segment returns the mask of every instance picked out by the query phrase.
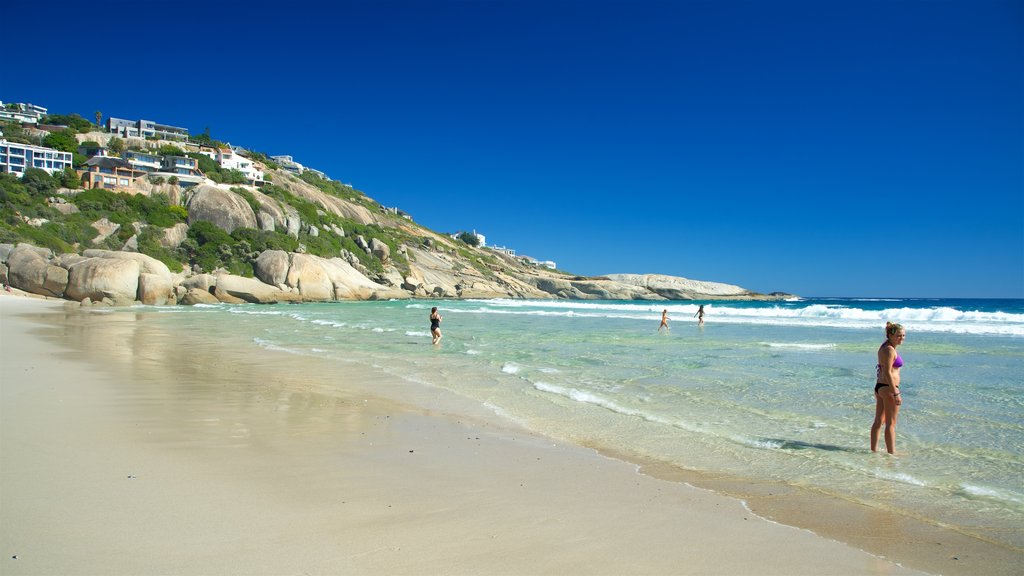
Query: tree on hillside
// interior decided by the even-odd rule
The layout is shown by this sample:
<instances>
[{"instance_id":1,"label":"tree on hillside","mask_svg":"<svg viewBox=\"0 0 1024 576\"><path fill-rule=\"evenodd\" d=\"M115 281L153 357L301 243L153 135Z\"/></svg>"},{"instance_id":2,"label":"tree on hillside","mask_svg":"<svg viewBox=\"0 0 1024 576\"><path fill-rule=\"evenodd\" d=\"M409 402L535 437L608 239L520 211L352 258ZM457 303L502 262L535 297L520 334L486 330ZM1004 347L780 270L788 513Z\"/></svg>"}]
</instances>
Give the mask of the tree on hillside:
<instances>
[{"instance_id":1,"label":"tree on hillside","mask_svg":"<svg viewBox=\"0 0 1024 576\"><path fill-rule=\"evenodd\" d=\"M182 156L185 154L183 150L171 144L165 144L160 147L157 151L158 154L163 155L167 155Z\"/></svg>"},{"instance_id":2,"label":"tree on hillside","mask_svg":"<svg viewBox=\"0 0 1024 576\"><path fill-rule=\"evenodd\" d=\"M65 129L58 132L48 134L43 140L43 145L55 149L66 152L76 152L78 144L75 133L72 129Z\"/></svg>"},{"instance_id":3,"label":"tree on hillside","mask_svg":"<svg viewBox=\"0 0 1024 576\"><path fill-rule=\"evenodd\" d=\"M461 232L457 237L458 239L467 244L475 247L479 247L480 243L479 237L477 235L466 232Z\"/></svg>"},{"instance_id":4,"label":"tree on hillside","mask_svg":"<svg viewBox=\"0 0 1024 576\"><path fill-rule=\"evenodd\" d=\"M37 168L27 168L21 181L27 190L37 196L48 196L55 192L59 186L58 181L44 170Z\"/></svg>"},{"instance_id":5,"label":"tree on hillside","mask_svg":"<svg viewBox=\"0 0 1024 576\"><path fill-rule=\"evenodd\" d=\"M102 113L101 111L97 111L95 112L96 126L98 128L100 128L102 123Z\"/></svg>"},{"instance_id":6,"label":"tree on hillside","mask_svg":"<svg viewBox=\"0 0 1024 576\"><path fill-rule=\"evenodd\" d=\"M63 126L67 126L75 132L85 133L91 131L93 124L78 114L65 115L49 114L42 118L42 123Z\"/></svg>"},{"instance_id":7,"label":"tree on hillside","mask_svg":"<svg viewBox=\"0 0 1024 576\"><path fill-rule=\"evenodd\" d=\"M124 140L120 138L115 136L110 139L107 144L108 150L118 155L122 154L125 150L125 145Z\"/></svg>"}]
</instances>

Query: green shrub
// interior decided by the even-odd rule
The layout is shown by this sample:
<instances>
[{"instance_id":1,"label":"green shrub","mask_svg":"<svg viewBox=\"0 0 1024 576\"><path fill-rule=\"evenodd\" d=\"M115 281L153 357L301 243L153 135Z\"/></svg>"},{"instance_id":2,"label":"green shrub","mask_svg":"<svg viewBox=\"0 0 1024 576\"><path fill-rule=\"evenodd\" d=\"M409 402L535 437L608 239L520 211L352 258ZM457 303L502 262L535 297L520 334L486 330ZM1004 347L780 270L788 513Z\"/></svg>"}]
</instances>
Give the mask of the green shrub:
<instances>
[{"instance_id":1,"label":"green shrub","mask_svg":"<svg viewBox=\"0 0 1024 576\"><path fill-rule=\"evenodd\" d=\"M161 233L157 228L146 227L139 236L138 241L139 252L154 258L164 263L173 272L177 273L183 270L182 264L176 253L163 246L159 241Z\"/></svg>"}]
</instances>

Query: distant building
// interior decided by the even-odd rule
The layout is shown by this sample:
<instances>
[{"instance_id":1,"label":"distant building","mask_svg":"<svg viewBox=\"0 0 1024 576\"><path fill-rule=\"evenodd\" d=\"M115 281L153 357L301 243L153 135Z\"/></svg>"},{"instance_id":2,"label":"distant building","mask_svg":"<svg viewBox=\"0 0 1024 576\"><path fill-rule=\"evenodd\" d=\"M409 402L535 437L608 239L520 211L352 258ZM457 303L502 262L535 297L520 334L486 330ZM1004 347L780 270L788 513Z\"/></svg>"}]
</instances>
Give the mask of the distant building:
<instances>
[{"instance_id":1,"label":"distant building","mask_svg":"<svg viewBox=\"0 0 1024 576\"><path fill-rule=\"evenodd\" d=\"M42 117L47 114L47 109L30 103L11 103L5 104L0 100L0 121L12 121L27 124L38 124Z\"/></svg>"},{"instance_id":2,"label":"distant building","mask_svg":"<svg viewBox=\"0 0 1024 576\"><path fill-rule=\"evenodd\" d=\"M297 175L302 174L306 169L303 165L293 160L292 156L288 155L280 155L276 156L271 156L270 159L279 164L282 169Z\"/></svg>"},{"instance_id":3,"label":"distant building","mask_svg":"<svg viewBox=\"0 0 1024 576\"><path fill-rule=\"evenodd\" d=\"M69 152L64 152L45 147L13 143L0 139L0 172L10 173L22 177L27 168L39 168L52 175L73 166L73 155Z\"/></svg>"},{"instance_id":4,"label":"distant building","mask_svg":"<svg viewBox=\"0 0 1024 576\"><path fill-rule=\"evenodd\" d=\"M183 141L188 140L189 136L188 130L184 128L161 124L143 119L137 120L129 120L111 117L107 121L107 132L115 133L123 137L154 138Z\"/></svg>"}]
</instances>

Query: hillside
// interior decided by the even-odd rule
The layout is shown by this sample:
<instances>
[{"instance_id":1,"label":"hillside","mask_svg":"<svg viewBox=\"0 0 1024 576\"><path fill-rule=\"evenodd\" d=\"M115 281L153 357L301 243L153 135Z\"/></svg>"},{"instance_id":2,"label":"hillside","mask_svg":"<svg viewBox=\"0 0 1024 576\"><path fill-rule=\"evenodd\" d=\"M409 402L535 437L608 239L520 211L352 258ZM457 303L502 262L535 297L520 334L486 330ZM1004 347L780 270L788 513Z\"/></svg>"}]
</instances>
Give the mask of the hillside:
<instances>
[{"instance_id":1,"label":"hillside","mask_svg":"<svg viewBox=\"0 0 1024 576\"><path fill-rule=\"evenodd\" d=\"M313 301L342 299L417 298L555 298L653 300L674 299L773 299L783 295L760 295L736 286L657 275L622 274L604 277L582 277L552 269L422 227L396 208L386 208L358 190L309 172L297 177L256 152L249 155L268 181L262 186L205 181L187 188L177 178L148 175L117 191L72 189L73 178L56 179L39 170L28 170L22 180L0 173L0 197L5 215L0 230L0 273L3 281L25 291L77 300L156 303ZM127 139L128 149L163 150L177 146L184 155L196 156L199 145ZM77 135L79 142L108 143L112 135L95 132ZM232 176L206 173L220 180Z\"/></svg>"}]
</instances>

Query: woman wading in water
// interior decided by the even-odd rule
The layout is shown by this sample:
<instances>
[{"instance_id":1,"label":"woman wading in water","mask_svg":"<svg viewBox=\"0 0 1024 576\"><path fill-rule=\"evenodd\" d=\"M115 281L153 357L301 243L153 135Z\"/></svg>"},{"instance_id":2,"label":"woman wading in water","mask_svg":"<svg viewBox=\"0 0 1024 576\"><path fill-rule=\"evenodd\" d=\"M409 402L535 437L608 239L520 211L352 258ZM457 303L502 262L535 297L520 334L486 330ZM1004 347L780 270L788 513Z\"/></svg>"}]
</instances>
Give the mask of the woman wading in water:
<instances>
[{"instance_id":1,"label":"woman wading in water","mask_svg":"<svg viewBox=\"0 0 1024 576\"><path fill-rule=\"evenodd\" d=\"M880 430L884 424L884 440L887 452L891 454L895 454L895 437L897 418L902 403L900 391L900 370L904 363L896 349L905 340L905 331L901 324L886 322L886 341L882 343L877 353L878 358L876 383L874 389L876 401L875 417L870 432L870 448L872 452L877 451Z\"/></svg>"},{"instance_id":2,"label":"woman wading in water","mask_svg":"<svg viewBox=\"0 0 1024 576\"><path fill-rule=\"evenodd\" d=\"M432 343L437 345L442 338L442 336L440 329L440 325L442 317L437 311L437 307L433 307L431 310L430 319L431 324L430 331L433 338Z\"/></svg>"}]
</instances>

